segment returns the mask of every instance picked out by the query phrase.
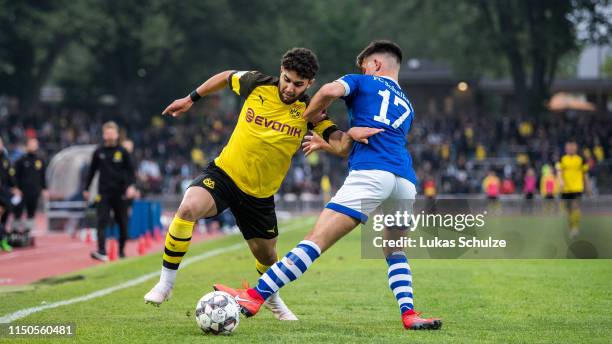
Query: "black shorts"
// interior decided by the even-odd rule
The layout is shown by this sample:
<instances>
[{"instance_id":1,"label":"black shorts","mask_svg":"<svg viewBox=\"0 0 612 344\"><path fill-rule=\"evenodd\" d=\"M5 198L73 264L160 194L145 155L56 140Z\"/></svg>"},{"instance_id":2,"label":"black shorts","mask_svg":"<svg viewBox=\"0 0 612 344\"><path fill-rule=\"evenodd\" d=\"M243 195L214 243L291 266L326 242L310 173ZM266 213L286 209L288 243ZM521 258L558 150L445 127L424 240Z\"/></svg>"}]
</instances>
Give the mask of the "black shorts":
<instances>
[{"instance_id":1,"label":"black shorts","mask_svg":"<svg viewBox=\"0 0 612 344\"><path fill-rule=\"evenodd\" d=\"M217 214L219 214L228 208L232 211L237 224L245 239L248 240L254 238L272 239L278 236L278 231L277 220L275 211L274 196L263 198L258 198L247 194L242 191L223 170L211 162L204 170L190 185L190 187L197 186L205 188L212 196L216 204Z\"/></svg>"},{"instance_id":2,"label":"black shorts","mask_svg":"<svg viewBox=\"0 0 612 344\"><path fill-rule=\"evenodd\" d=\"M580 199L582 195L582 192L572 192L568 193L562 193L561 198L565 200L569 200Z\"/></svg>"},{"instance_id":3,"label":"black shorts","mask_svg":"<svg viewBox=\"0 0 612 344\"><path fill-rule=\"evenodd\" d=\"M545 197L545 199L550 200L552 200L556 197L552 194L547 194Z\"/></svg>"}]
</instances>

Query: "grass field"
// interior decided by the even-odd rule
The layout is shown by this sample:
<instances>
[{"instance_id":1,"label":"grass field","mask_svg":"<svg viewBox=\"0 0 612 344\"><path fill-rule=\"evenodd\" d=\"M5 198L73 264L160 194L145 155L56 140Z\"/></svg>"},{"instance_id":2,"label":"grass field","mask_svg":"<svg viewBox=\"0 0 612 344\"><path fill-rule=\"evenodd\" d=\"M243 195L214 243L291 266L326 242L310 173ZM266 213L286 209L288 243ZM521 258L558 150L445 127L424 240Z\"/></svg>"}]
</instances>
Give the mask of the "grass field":
<instances>
[{"instance_id":1,"label":"grass field","mask_svg":"<svg viewBox=\"0 0 612 344\"><path fill-rule=\"evenodd\" d=\"M68 338L36 338L18 339L0 338L0 342L31 343L57 342L102 343L153 343L305 342L398 343L611 343L612 336L612 261L603 260L411 260L414 282L416 308L428 316L442 316L444 325L441 331L409 332L402 328L396 303L387 286L386 263L382 260L362 260L359 253L360 239L359 231L355 231L325 254L300 280L283 289L282 296L300 318L299 322L277 322L266 309L255 318L243 319L235 333L228 337L204 336L197 327L193 318L195 303L216 281L238 286L243 278L253 282L257 279L253 259L245 246L195 262L180 271L173 299L158 309L144 304L142 298L158 277L92 300L41 311L18 320L14 324L55 323L76 323L76 336ZM0 316L26 308L82 296L158 270L161 258L159 253L84 270L74 275L36 284L23 290L0 293ZM280 235L279 253L284 254L300 240L313 223L313 218L302 218L285 223L280 227L288 230ZM192 246L188 257L234 245L242 242L241 236L230 236ZM541 221L559 221L556 217Z\"/></svg>"}]
</instances>

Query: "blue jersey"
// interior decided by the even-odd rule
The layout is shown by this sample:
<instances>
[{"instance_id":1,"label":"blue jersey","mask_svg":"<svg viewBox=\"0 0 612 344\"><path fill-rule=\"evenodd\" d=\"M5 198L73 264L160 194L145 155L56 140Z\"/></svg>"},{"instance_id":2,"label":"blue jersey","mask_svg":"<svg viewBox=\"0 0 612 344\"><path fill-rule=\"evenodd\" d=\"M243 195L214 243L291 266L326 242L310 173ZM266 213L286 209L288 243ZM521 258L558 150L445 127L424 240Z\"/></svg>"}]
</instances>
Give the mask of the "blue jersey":
<instances>
[{"instance_id":1,"label":"blue jersey","mask_svg":"<svg viewBox=\"0 0 612 344\"><path fill-rule=\"evenodd\" d=\"M369 145L355 142L349 157L349 170L383 170L393 173L410 181L416 185L417 181L416 175L412 166L412 159L406 147L407 141L407 136L414 118L414 112L411 104L399 85L391 78L357 74L348 74L337 80L345 87L345 100L349 115L349 126L381 128L386 130L369 138Z\"/></svg>"}]
</instances>

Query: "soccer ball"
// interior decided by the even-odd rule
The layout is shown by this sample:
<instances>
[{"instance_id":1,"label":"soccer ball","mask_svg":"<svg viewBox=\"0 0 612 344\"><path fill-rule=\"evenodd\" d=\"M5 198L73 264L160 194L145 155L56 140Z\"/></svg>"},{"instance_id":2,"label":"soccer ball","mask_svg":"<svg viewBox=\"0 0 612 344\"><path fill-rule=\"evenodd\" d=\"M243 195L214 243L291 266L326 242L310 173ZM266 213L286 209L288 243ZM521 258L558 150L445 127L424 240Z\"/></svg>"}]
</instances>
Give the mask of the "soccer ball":
<instances>
[{"instance_id":1,"label":"soccer ball","mask_svg":"<svg viewBox=\"0 0 612 344\"><path fill-rule=\"evenodd\" d=\"M203 296L196 304L195 316L198 326L206 333L211 333L216 335L221 334L227 335L233 332L238 326L240 318L240 307L233 297L226 292L214 291Z\"/></svg>"}]
</instances>

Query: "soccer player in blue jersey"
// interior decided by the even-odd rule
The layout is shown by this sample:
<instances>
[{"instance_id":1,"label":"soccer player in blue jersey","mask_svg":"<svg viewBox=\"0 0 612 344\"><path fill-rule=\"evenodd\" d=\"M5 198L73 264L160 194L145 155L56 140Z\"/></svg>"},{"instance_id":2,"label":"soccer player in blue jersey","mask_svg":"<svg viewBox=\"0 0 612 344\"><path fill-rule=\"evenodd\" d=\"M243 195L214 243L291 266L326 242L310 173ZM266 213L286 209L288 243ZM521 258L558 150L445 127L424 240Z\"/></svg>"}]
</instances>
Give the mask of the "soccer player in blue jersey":
<instances>
[{"instance_id":1,"label":"soccer player in blue jersey","mask_svg":"<svg viewBox=\"0 0 612 344\"><path fill-rule=\"evenodd\" d=\"M369 138L369 143L348 142L345 151L350 150L349 162L350 172L343 185L323 210L312 231L290 252L261 276L255 288L236 290L217 284L213 288L230 292L236 299L247 316L255 315L265 300L285 285L299 278L317 258L337 241L361 223L365 223L370 213L382 205L401 204L408 211L416 195L416 176L412 166L412 160L406 147L407 135L414 117L413 108L397 81L402 58L401 49L395 43L388 41L373 41L357 56L357 64L364 74L350 74L325 85L316 93L303 116L306 120L316 120L335 99L342 98L347 105L351 127L366 127L379 128L381 132ZM405 253L399 249L385 248L384 252L387 260L389 285L399 305L403 324L406 329L440 329L443 322L437 318L421 318L413 308L412 276ZM384 239L396 239L406 234L404 230L386 229Z\"/></svg>"}]
</instances>

